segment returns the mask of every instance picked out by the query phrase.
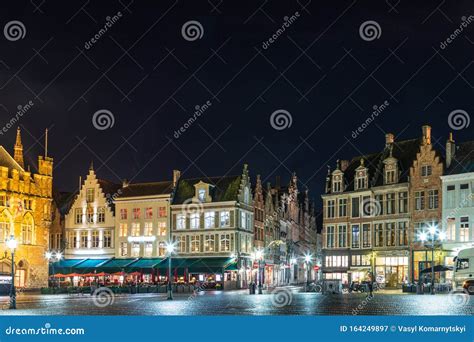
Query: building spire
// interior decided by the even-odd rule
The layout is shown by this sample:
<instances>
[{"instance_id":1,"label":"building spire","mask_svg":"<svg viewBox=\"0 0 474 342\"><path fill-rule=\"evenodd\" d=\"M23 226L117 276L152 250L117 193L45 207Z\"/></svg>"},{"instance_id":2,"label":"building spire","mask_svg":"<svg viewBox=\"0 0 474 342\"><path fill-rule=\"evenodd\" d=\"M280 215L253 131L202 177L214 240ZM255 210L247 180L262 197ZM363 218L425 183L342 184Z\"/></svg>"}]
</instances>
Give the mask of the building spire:
<instances>
[{"instance_id":1,"label":"building spire","mask_svg":"<svg viewBox=\"0 0 474 342\"><path fill-rule=\"evenodd\" d=\"M23 146L21 140L21 134L20 127L18 127L17 130L16 141L14 147L14 159L23 169L24 167L23 148Z\"/></svg>"},{"instance_id":2,"label":"building spire","mask_svg":"<svg viewBox=\"0 0 474 342\"><path fill-rule=\"evenodd\" d=\"M89 171L94 171L93 160L91 160L90 167L89 166Z\"/></svg>"}]
</instances>

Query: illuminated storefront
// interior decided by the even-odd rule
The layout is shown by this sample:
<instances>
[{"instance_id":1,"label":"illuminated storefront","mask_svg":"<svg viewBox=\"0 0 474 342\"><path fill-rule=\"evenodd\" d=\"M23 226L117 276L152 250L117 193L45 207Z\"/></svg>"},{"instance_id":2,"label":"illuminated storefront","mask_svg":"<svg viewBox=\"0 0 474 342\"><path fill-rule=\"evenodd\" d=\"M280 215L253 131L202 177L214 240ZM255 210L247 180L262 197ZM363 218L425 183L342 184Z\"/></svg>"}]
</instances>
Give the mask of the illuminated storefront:
<instances>
[{"instance_id":1,"label":"illuminated storefront","mask_svg":"<svg viewBox=\"0 0 474 342\"><path fill-rule=\"evenodd\" d=\"M408 282L408 257L407 253L403 252L403 254L396 256L386 256L378 255L375 258L375 276L378 283L384 284L388 287L401 287L403 284Z\"/></svg>"}]
</instances>

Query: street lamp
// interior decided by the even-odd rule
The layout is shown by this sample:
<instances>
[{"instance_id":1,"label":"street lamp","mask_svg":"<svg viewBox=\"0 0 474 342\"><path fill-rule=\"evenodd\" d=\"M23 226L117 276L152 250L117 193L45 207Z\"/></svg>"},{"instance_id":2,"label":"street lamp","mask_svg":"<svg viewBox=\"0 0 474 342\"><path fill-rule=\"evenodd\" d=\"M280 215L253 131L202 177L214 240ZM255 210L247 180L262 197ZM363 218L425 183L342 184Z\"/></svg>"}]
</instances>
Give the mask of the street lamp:
<instances>
[{"instance_id":1,"label":"street lamp","mask_svg":"<svg viewBox=\"0 0 474 342\"><path fill-rule=\"evenodd\" d=\"M304 259L306 267L306 280L305 291L307 291L309 287L310 279L310 264L312 259L312 255L310 254L306 254L304 257Z\"/></svg>"},{"instance_id":2,"label":"street lamp","mask_svg":"<svg viewBox=\"0 0 474 342\"><path fill-rule=\"evenodd\" d=\"M59 251L56 252L52 251L48 251L45 253L45 257L48 261L48 265L50 262L52 267L52 270L53 278L55 273L54 268L54 263L59 261L62 260L62 253ZM54 277L53 279L53 288L54 286Z\"/></svg>"},{"instance_id":3,"label":"street lamp","mask_svg":"<svg viewBox=\"0 0 474 342\"><path fill-rule=\"evenodd\" d=\"M261 249L257 249L255 253L255 257L258 261L258 294L262 294L262 267L261 263L263 259L264 253L265 252Z\"/></svg>"},{"instance_id":4,"label":"street lamp","mask_svg":"<svg viewBox=\"0 0 474 342\"><path fill-rule=\"evenodd\" d=\"M175 246L174 243L170 242L169 241L166 245L166 249L168 256L168 300L173 300L172 288L171 275L171 270L172 260L171 262L172 255L175 250Z\"/></svg>"},{"instance_id":5,"label":"street lamp","mask_svg":"<svg viewBox=\"0 0 474 342\"><path fill-rule=\"evenodd\" d=\"M17 247L17 242L14 237L12 234L7 242L7 247L10 249L11 253L11 257L12 261L11 266L11 278L10 299L10 304L9 309L16 309L16 293L14 281L15 277L15 271L14 254Z\"/></svg>"},{"instance_id":6,"label":"street lamp","mask_svg":"<svg viewBox=\"0 0 474 342\"><path fill-rule=\"evenodd\" d=\"M439 232L437 226L435 225L431 225L428 230L428 234L425 232L420 233L419 238L424 244L428 240L432 243L424 245L431 248L432 255L431 259L431 281L430 294L434 295L434 279L435 281L434 274L434 257L435 241L437 240L442 241L446 238L446 234L443 232Z\"/></svg>"}]
</instances>

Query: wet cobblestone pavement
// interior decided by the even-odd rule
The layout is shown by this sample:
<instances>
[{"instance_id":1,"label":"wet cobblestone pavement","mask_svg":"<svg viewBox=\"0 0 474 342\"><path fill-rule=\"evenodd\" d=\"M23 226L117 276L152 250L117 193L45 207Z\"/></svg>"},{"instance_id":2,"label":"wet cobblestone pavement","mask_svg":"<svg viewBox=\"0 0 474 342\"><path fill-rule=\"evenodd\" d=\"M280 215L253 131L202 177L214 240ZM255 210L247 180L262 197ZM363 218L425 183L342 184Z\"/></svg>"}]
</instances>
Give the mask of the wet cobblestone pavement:
<instances>
[{"instance_id":1,"label":"wet cobblestone pavement","mask_svg":"<svg viewBox=\"0 0 474 342\"><path fill-rule=\"evenodd\" d=\"M455 296L446 294L426 295L382 293L376 293L373 298L368 298L363 294L338 294L303 293L297 288L278 288L272 292L266 291L261 295L249 295L247 291L232 291L228 292L214 291L207 291L194 296L187 294L175 294L173 301L168 301L165 294L138 294L134 295L124 294L114 296L106 299L106 304L111 304L101 307L97 306L97 299L90 295L20 295L17 300L17 310L8 310L8 297L0 297L0 315L158 315L474 315L474 296L462 295Z\"/></svg>"}]
</instances>

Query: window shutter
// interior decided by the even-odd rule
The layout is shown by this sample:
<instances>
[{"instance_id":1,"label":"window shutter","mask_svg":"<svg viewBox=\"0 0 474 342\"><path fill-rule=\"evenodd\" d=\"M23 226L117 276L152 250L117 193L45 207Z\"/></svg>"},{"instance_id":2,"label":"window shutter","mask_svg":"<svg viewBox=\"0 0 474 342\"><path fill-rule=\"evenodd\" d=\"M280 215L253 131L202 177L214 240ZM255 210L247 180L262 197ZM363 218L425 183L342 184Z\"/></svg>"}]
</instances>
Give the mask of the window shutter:
<instances>
[{"instance_id":1,"label":"window shutter","mask_svg":"<svg viewBox=\"0 0 474 342\"><path fill-rule=\"evenodd\" d=\"M235 210L230 210L230 227L235 227L236 225L234 221L235 219Z\"/></svg>"}]
</instances>

